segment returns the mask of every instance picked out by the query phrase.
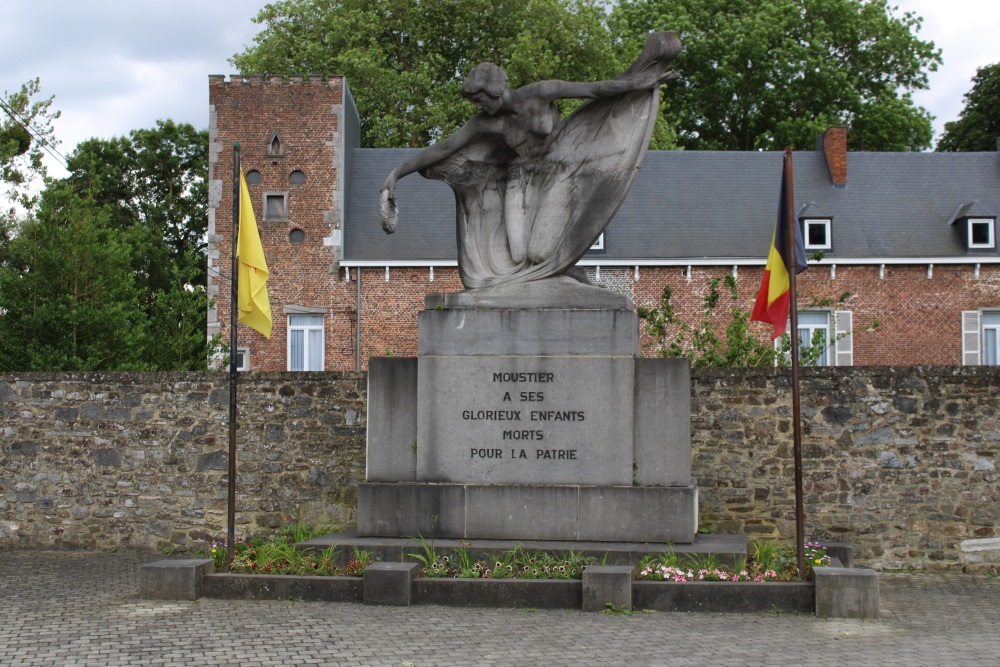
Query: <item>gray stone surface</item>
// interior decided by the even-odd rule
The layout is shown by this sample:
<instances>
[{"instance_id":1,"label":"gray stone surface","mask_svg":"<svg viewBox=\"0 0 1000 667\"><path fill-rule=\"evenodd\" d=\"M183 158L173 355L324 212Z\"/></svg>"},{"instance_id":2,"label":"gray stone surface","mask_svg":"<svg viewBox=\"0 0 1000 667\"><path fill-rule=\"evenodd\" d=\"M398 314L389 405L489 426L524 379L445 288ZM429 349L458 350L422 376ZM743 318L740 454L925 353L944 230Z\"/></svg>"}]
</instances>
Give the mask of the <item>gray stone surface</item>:
<instances>
[{"instance_id":1,"label":"gray stone surface","mask_svg":"<svg viewBox=\"0 0 1000 667\"><path fill-rule=\"evenodd\" d=\"M416 563L373 563L366 568L363 576L364 582L364 605L379 605L410 606L412 598L412 582L418 575L421 565Z\"/></svg>"},{"instance_id":2,"label":"gray stone surface","mask_svg":"<svg viewBox=\"0 0 1000 667\"><path fill-rule=\"evenodd\" d=\"M358 535L371 537L414 536L501 540L576 540L600 542L624 542L691 543L697 530L697 489L693 487L611 487L560 485L491 485L477 484L367 483L359 485L359 510Z\"/></svg>"},{"instance_id":3,"label":"gray stone surface","mask_svg":"<svg viewBox=\"0 0 1000 667\"><path fill-rule=\"evenodd\" d=\"M580 488L575 486L525 486L503 485L476 485L466 487L465 537L476 539L528 539L575 540L579 538L579 504Z\"/></svg>"},{"instance_id":4,"label":"gray stone surface","mask_svg":"<svg viewBox=\"0 0 1000 667\"><path fill-rule=\"evenodd\" d=\"M476 355L499 356L523 355L534 356L639 356L638 318L634 311L618 309L587 310L557 308L541 310L501 309L466 310L430 309L419 312L418 355L440 356L445 355L468 356Z\"/></svg>"},{"instance_id":5,"label":"gray stone surface","mask_svg":"<svg viewBox=\"0 0 1000 667\"><path fill-rule=\"evenodd\" d=\"M416 406L417 384L417 358L393 358L373 357L368 360L368 413L366 475L367 481L414 481L416 473L416 442L417 421Z\"/></svg>"},{"instance_id":6,"label":"gray stone surface","mask_svg":"<svg viewBox=\"0 0 1000 667\"><path fill-rule=\"evenodd\" d=\"M545 280L488 288L468 290L462 292L429 294L425 299L425 308L429 310L440 307L448 309L577 309L596 310L631 310L633 305L630 298L615 291L584 284L565 275Z\"/></svg>"},{"instance_id":7,"label":"gray stone surface","mask_svg":"<svg viewBox=\"0 0 1000 667\"><path fill-rule=\"evenodd\" d=\"M140 596L145 599L172 600L196 600L202 596L204 575L214 573L214 559L168 559L145 564L140 567Z\"/></svg>"},{"instance_id":8,"label":"gray stone surface","mask_svg":"<svg viewBox=\"0 0 1000 667\"><path fill-rule=\"evenodd\" d=\"M700 558L710 553L720 564L731 566L737 560L747 556L747 539L744 535L697 534L692 543L642 541L638 542L565 541L520 539L515 540L421 537L439 552L448 552L465 547L473 557L498 554L517 548L529 551L542 550L553 552L565 552L571 550L580 555L591 556L608 565L635 565L645 557L672 551L681 558ZM326 535L298 544L298 548L317 553L334 544L340 551L340 567L346 566L355 548L373 553L379 561L414 561L412 554L421 552L419 541L414 538L370 537L360 536L355 529Z\"/></svg>"},{"instance_id":9,"label":"gray stone surface","mask_svg":"<svg viewBox=\"0 0 1000 667\"><path fill-rule=\"evenodd\" d=\"M611 565L591 565L584 570L582 578L582 607L583 611L598 612L608 608L612 610L631 610L633 606L632 595L632 590L635 573L635 566Z\"/></svg>"},{"instance_id":10,"label":"gray stone surface","mask_svg":"<svg viewBox=\"0 0 1000 667\"><path fill-rule=\"evenodd\" d=\"M690 425L691 403L690 362L682 358L636 359L635 400L635 481L641 485L688 486L691 482L691 429Z\"/></svg>"},{"instance_id":11,"label":"gray stone surface","mask_svg":"<svg viewBox=\"0 0 1000 667\"><path fill-rule=\"evenodd\" d=\"M632 456L634 361L628 357L454 357L423 356L419 358L417 452L417 481L482 483L630 485L633 480Z\"/></svg>"},{"instance_id":12,"label":"gray stone surface","mask_svg":"<svg viewBox=\"0 0 1000 667\"><path fill-rule=\"evenodd\" d=\"M846 667L934 665L981 667L1000 663L1000 637L995 628L1000 612L1000 579L960 574L880 574L881 619L823 619L793 611L719 614L639 613L626 617L545 608L523 609L371 606L352 603L305 603L294 600L254 602L202 598L198 603L139 599L140 567L152 553L102 553L71 551L28 551L0 549L0 663L30 666L73 665L128 667L155 665L206 667L241 664L268 667L311 664L434 667L537 665L575 667L582 665L797 667L831 661Z\"/></svg>"},{"instance_id":13,"label":"gray stone surface","mask_svg":"<svg viewBox=\"0 0 1000 667\"><path fill-rule=\"evenodd\" d=\"M824 618L878 619L880 615L879 575L876 571L868 569L825 567L813 569L815 584L815 612L817 617Z\"/></svg>"},{"instance_id":14,"label":"gray stone surface","mask_svg":"<svg viewBox=\"0 0 1000 667\"><path fill-rule=\"evenodd\" d=\"M462 536L465 530L466 488L460 485L433 485L398 483L363 483L358 485L358 515L357 526L358 534L364 536L415 537Z\"/></svg>"},{"instance_id":15,"label":"gray stone surface","mask_svg":"<svg viewBox=\"0 0 1000 667\"><path fill-rule=\"evenodd\" d=\"M698 488L693 486L683 487L581 487L579 510L579 528L578 539L616 541L620 540L691 543L698 529Z\"/></svg>"}]
</instances>

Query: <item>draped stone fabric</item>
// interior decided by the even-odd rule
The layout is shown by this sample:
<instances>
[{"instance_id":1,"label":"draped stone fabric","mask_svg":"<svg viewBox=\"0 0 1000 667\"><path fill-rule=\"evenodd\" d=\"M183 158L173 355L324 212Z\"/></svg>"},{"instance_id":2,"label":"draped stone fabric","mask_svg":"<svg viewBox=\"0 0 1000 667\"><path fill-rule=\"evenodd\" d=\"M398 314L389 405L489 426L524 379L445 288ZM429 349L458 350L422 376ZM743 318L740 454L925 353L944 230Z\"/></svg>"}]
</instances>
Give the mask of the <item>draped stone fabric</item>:
<instances>
[{"instance_id":1,"label":"draped stone fabric","mask_svg":"<svg viewBox=\"0 0 1000 667\"><path fill-rule=\"evenodd\" d=\"M572 113L550 137L541 157L521 157L497 137L480 137L445 159L421 171L425 177L445 181L455 191L459 272L466 289L498 287L555 277L568 272L599 237L627 195L646 152L658 110L659 86L589 101ZM674 33L652 33L641 55L617 80L628 79L651 71L663 76L681 47ZM515 215L522 218L527 230L527 253L518 261L512 256L507 224Z\"/></svg>"}]
</instances>

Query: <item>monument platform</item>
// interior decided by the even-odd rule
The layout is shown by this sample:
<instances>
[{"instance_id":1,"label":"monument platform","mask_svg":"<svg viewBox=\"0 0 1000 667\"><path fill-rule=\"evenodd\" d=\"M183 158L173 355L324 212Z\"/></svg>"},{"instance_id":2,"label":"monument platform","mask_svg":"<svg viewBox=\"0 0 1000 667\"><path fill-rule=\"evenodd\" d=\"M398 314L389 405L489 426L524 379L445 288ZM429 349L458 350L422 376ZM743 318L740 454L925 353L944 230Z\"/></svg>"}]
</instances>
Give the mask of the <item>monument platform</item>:
<instances>
[{"instance_id":1,"label":"monument platform","mask_svg":"<svg viewBox=\"0 0 1000 667\"><path fill-rule=\"evenodd\" d=\"M376 537L429 536L445 538L692 542L697 530L697 491L691 480L689 363L683 359L644 359L639 356L638 317L630 308L583 307L512 308L447 305L452 295L443 295L437 306L419 313L418 358L372 358L369 364L369 392L367 481L359 486L359 535ZM571 281L573 285L530 286L529 292L549 298L552 292L618 294ZM480 306L492 296L475 294Z\"/></svg>"}]
</instances>

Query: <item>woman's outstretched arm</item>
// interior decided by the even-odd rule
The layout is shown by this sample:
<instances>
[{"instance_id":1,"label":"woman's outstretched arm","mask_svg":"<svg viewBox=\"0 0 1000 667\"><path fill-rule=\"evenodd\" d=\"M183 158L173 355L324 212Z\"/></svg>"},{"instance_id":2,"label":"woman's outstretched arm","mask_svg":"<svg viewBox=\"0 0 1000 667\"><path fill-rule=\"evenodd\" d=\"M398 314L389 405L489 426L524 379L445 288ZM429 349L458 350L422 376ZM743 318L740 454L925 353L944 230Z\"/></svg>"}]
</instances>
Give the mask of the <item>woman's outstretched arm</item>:
<instances>
[{"instance_id":1,"label":"woman's outstretched arm","mask_svg":"<svg viewBox=\"0 0 1000 667\"><path fill-rule=\"evenodd\" d=\"M390 172L380 190L389 192L389 197L394 199L394 186L398 180L408 175L430 166L450 156L489 128L484 127L487 123L478 115L474 116L453 134L445 139L430 145L412 158Z\"/></svg>"},{"instance_id":2,"label":"woman's outstretched arm","mask_svg":"<svg viewBox=\"0 0 1000 667\"><path fill-rule=\"evenodd\" d=\"M527 85L517 91L522 94L550 100L569 98L584 98L593 99L613 96L633 91L651 89L668 81L680 78L680 74L673 70L660 75L653 72L641 72L631 76L596 82L571 82L559 80L549 80Z\"/></svg>"}]
</instances>

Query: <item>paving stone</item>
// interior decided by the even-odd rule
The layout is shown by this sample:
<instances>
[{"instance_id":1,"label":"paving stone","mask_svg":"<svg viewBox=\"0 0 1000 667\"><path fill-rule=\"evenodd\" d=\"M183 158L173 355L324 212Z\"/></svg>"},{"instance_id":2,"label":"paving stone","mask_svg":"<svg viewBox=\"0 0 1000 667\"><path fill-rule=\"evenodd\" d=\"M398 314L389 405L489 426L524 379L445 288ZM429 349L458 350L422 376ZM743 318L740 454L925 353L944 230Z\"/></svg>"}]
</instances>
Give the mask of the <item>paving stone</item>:
<instances>
[{"instance_id":1,"label":"paving stone","mask_svg":"<svg viewBox=\"0 0 1000 667\"><path fill-rule=\"evenodd\" d=\"M561 610L489 609L367 606L357 603L200 600L196 602L142 600L138 598L141 565L163 557L152 553L0 552L0 665L79 665L89 667L149 665L205 666L307 664L393 666L521 665L588 666L646 665L795 666L834 661L839 665L906 667L917 665L979 666L1000 664L1000 634L995 631L1000 612L1000 580L968 575L880 574L881 620L825 619L788 613L642 613L611 615Z\"/></svg>"}]
</instances>

